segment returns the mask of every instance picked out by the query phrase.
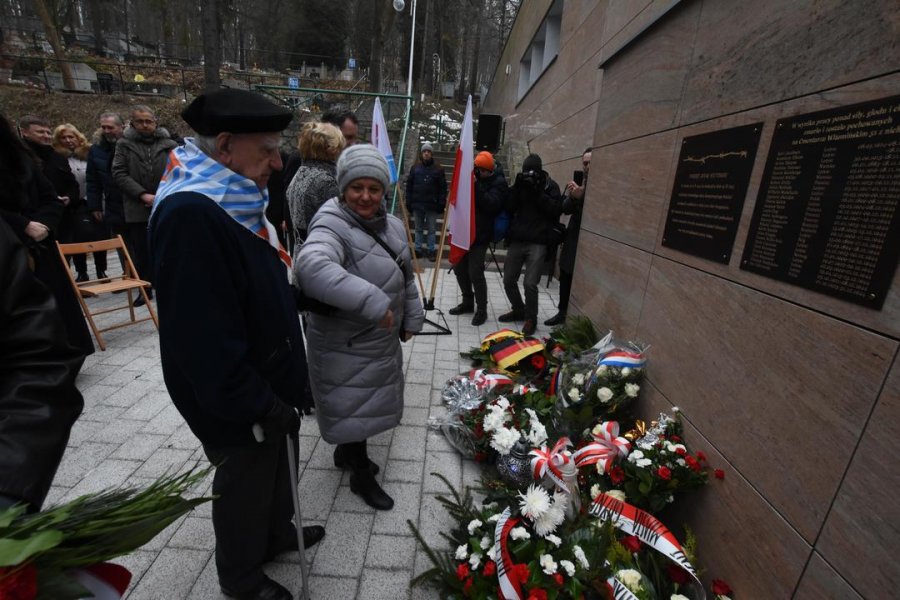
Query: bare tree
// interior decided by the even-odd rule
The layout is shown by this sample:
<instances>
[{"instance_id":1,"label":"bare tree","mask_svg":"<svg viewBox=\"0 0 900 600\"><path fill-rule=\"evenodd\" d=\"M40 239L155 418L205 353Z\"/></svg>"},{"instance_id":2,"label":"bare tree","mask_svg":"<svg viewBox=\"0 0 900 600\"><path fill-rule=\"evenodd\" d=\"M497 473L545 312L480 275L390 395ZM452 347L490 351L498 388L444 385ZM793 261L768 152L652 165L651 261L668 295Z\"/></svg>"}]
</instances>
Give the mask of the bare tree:
<instances>
[{"instance_id":1,"label":"bare tree","mask_svg":"<svg viewBox=\"0 0 900 600\"><path fill-rule=\"evenodd\" d=\"M202 34L204 62L204 87L208 90L218 88L221 84L220 68L221 64L221 50L220 35L221 27L219 17L219 0L202 0L201 7Z\"/></svg>"},{"instance_id":2,"label":"bare tree","mask_svg":"<svg viewBox=\"0 0 900 600\"><path fill-rule=\"evenodd\" d=\"M44 0L33 0L37 14L43 25L47 39L58 61L63 80L63 84L66 89L75 89L75 84L70 65L66 60L66 56L59 39L56 27Z\"/></svg>"}]
</instances>

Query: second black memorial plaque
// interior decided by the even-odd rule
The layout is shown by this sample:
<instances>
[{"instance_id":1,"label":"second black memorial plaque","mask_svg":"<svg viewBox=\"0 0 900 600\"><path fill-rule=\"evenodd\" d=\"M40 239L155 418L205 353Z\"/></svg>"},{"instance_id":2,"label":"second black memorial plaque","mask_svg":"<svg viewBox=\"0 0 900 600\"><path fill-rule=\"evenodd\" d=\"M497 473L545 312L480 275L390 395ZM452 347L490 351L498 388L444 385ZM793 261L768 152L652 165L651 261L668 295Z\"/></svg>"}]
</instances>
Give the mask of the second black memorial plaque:
<instances>
[{"instance_id":1,"label":"second black memorial plaque","mask_svg":"<svg viewBox=\"0 0 900 600\"><path fill-rule=\"evenodd\" d=\"M876 309L882 308L900 257L900 95L889 98L782 119L777 121L741 263L742 269L798 285Z\"/></svg>"},{"instance_id":2,"label":"second black memorial plaque","mask_svg":"<svg viewBox=\"0 0 900 600\"><path fill-rule=\"evenodd\" d=\"M763 124L757 123L684 138L675 177L663 238L662 245L687 253L727 264L730 259Z\"/></svg>"}]
</instances>

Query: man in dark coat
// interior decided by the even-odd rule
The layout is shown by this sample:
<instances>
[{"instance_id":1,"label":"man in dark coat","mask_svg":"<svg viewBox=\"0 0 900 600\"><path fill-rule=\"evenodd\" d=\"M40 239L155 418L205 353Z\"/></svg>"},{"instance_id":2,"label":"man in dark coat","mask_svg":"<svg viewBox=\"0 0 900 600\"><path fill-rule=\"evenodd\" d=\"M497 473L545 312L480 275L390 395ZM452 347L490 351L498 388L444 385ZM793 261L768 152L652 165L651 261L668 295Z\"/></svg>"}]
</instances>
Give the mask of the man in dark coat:
<instances>
[{"instance_id":1,"label":"man in dark coat","mask_svg":"<svg viewBox=\"0 0 900 600\"><path fill-rule=\"evenodd\" d=\"M559 301L557 314L544 322L545 326L554 326L564 323L566 319L573 276L585 194L591 159L592 149L588 148L582 153L583 179L581 186L574 181L570 181L566 186L562 204L562 213L571 215L567 225L562 248L559 258Z\"/></svg>"},{"instance_id":2,"label":"man in dark coat","mask_svg":"<svg viewBox=\"0 0 900 600\"><path fill-rule=\"evenodd\" d=\"M526 335L532 335L536 328L538 305L538 286L552 231L561 213L561 199L559 187L542 168L541 156L530 154L523 163L522 172L518 173L507 202L506 210L510 213L510 225L506 240L510 242L504 267L504 289L512 307L511 311L497 318L501 322L524 321L522 332ZM517 282L524 265L525 271L524 284L525 300L523 304Z\"/></svg>"},{"instance_id":3,"label":"man in dark coat","mask_svg":"<svg viewBox=\"0 0 900 600\"><path fill-rule=\"evenodd\" d=\"M155 194L166 165L169 151L177 145L165 128L158 127L156 118L152 110L145 106L137 106L132 109L130 125L117 143L112 166L113 178L123 196L126 235L125 240L139 276L148 281L153 281L148 259L147 238L147 224ZM141 295L134 304L138 306L144 303ZM152 290L148 290L148 296L152 298Z\"/></svg>"},{"instance_id":4,"label":"man in dark coat","mask_svg":"<svg viewBox=\"0 0 900 600\"><path fill-rule=\"evenodd\" d=\"M427 142L422 145L419 160L412 166L406 182L406 200L408 208L414 216L415 228L415 251L418 256L426 256L433 262L436 258L435 242L437 217L443 213L447 196L447 184L444 169L433 159L433 146Z\"/></svg>"},{"instance_id":5,"label":"man in dark coat","mask_svg":"<svg viewBox=\"0 0 900 600\"><path fill-rule=\"evenodd\" d=\"M490 152L484 151L478 154L474 160L475 188L475 238L468 251L453 268L462 294L462 302L448 311L452 315L457 315L474 312L471 324L475 326L482 325L487 319L487 286L485 276L485 257L488 246L493 240L495 218L503 210L509 191L505 178L497 168Z\"/></svg>"},{"instance_id":6,"label":"man in dark coat","mask_svg":"<svg viewBox=\"0 0 900 600\"><path fill-rule=\"evenodd\" d=\"M149 242L159 310L161 359L165 381L174 403L200 441L210 461L217 466L213 487L213 523L217 542L215 558L221 590L228 596L244 599L289 600L292 594L264 574L263 564L282 551L296 548L297 536L291 521L292 505L285 435L293 437L296 446L307 368L299 319L288 279L290 258L280 245L273 226L265 217L266 185L273 170L282 168L279 151L280 133L291 120L291 113L254 93L235 89L223 89L198 96L181 115L199 135L172 152L166 177L159 188L149 226ZM324 527L304 527L304 546L310 546L324 537Z\"/></svg>"},{"instance_id":7,"label":"man in dark coat","mask_svg":"<svg viewBox=\"0 0 900 600\"><path fill-rule=\"evenodd\" d=\"M67 343L66 331L51 293L34 275L29 267L29 253L6 222L0 218L0 319L0 438L3 442L3 450L0 454L0 511L20 502L26 502L31 510L40 510L65 449L69 434L83 407L83 400L74 383L85 356Z\"/></svg>"},{"instance_id":8,"label":"man in dark coat","mask_svg":"<svg viewBox=\"0 0 900 600\"><path fill-rule=\"evenodd\" d=\"M121 193L112 176L112 163L117 141L123 136L124 124L120 116L113 112L107 112L100 115L101 136L91 147L88 154L86 173L86 188L87 204L92 218L99 228L103 229L106 236L125 235L124 207Z\"/></svg>"}]
</instances>

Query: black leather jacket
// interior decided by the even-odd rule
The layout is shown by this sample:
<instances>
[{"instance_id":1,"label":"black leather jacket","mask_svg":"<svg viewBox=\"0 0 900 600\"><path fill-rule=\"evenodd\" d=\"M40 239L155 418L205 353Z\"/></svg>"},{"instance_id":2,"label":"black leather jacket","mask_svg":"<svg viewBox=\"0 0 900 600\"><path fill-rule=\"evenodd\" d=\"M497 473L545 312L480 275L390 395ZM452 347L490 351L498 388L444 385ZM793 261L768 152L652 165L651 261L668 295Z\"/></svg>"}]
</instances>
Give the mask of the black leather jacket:
<instances>
[{"instance_id":1,"label":"black leather jacket","mask_svg":"<svg viewBox=\"0 0 900 600\"><path fill-rule=\"evenodd\" d=\"M52 295L34 276L29 266L27 250L4 220L0 219L0 307L0 449L0 508L24 500L35 510L40 508L46 496L66 446L70 430L83 409L83 398L74 384L85 355L68 344L66 332Z\"/></svg>"}]
</instances>

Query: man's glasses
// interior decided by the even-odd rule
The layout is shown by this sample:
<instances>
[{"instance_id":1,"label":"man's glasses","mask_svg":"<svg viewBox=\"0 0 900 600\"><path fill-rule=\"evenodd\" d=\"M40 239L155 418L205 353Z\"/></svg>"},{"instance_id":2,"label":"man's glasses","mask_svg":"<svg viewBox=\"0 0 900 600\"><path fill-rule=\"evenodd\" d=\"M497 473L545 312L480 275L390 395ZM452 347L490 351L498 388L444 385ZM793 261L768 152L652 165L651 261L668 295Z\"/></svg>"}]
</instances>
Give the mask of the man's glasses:
<instances>
[{"instance_id":1,"label":"man's glasses","mask_svg":"<svg viewBox=\"0 0 900 600\"><path fill-rule=\"evenodd\" d=\"M147 125L155 123L155 119L138 119L136 120L132 120L132 123L140 125Z\"/></svg>"}]
</instances>

